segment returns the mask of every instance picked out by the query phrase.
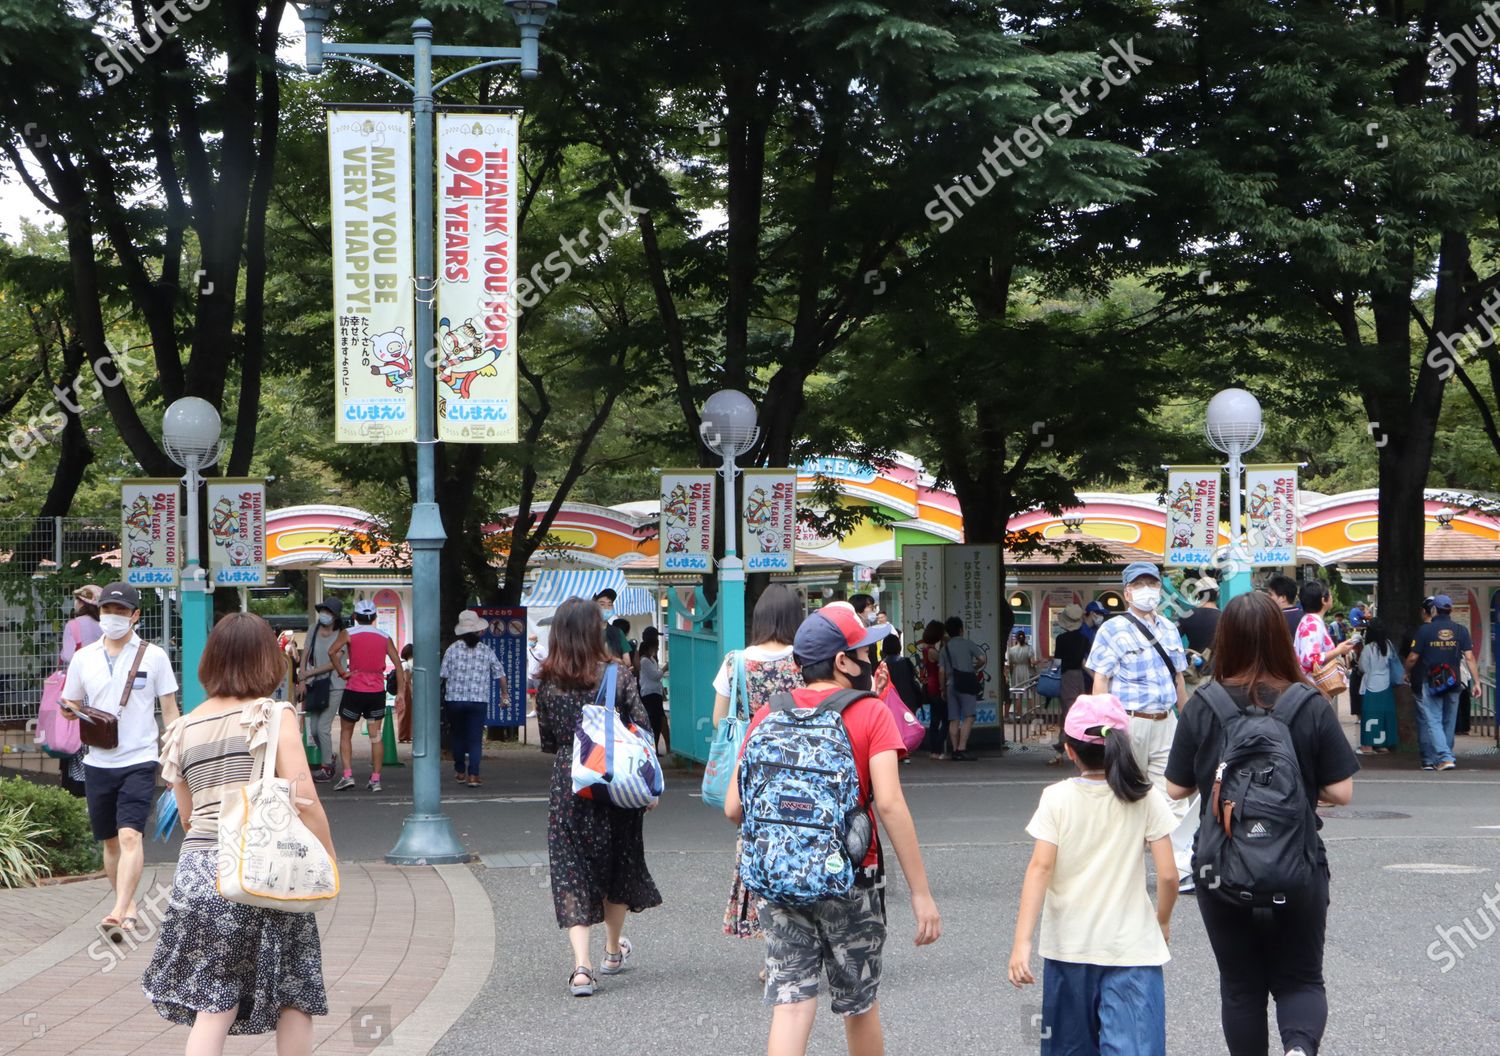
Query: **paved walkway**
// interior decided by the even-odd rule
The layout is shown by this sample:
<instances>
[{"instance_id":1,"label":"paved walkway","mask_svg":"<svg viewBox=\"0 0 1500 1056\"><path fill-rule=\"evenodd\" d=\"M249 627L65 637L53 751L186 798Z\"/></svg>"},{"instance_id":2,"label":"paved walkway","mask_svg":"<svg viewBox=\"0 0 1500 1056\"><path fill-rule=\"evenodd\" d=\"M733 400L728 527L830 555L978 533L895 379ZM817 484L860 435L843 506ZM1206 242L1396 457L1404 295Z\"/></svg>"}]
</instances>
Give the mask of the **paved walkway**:
<instances>
[{"instance_id":1,"label":"paved walkway","mask_svg":"<svg viewBox=\"0 0 1500 1056\"><path fill-rule=\"evenodd\" d=\"M470 867L399 869L381 864L348 863L341 871L342 891L335 906L318 914L330 1015L315 1020L315 1052L324 1056L350 1056L376 1049L390 1056L426 1053L466 1009L492 971L494 926L488 898ZM95 926L113 901L106 880L95 880L35 889L0 891L0 1054L104 1056L180 1051L187 1031L160 1018L143 997L139 979L154 949L154 931L171 882L171 867L147 867L139 897L145 941L114 946L102 939ZM226 1052L237 1055L274 1052L274 1035L230 1039Z\"/></svg>"}]
</instances>

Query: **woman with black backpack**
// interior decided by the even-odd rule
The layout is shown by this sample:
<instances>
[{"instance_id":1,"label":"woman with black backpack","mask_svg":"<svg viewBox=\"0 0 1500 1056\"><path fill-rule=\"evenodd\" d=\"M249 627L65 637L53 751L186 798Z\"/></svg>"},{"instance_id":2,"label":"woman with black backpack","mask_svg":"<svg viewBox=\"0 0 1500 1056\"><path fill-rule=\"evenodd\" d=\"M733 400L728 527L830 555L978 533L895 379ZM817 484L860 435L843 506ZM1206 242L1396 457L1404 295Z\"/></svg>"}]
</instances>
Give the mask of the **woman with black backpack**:
<instances>
[{"instance_id":1,"label":"woman with black backpack","mask_svg":"<svg viewBox=\"0 0 1500 1056\"><path fill-rule=\"evenodd\" d=\"M1319 802L1347 805L1359 764L1328 701L1311 685L1301 667L1282 610L1268 594L1256 592L1235 597L1224 609L1214 640L1216 682L1203 684L1184 707L1165 771L1168 793L1177 800L1201 792L1201 822L1194 858L1200 912L1219 967L1222 1024L1230 1056L1265 1056L1267 1045L1266 998L1274 994L1281 1044L1286 1056L1316 1056L1328 1015L1322 968L1329 895L1329 869L1315 810ZM1277 810L1259 797L1283 781L1301 790L1301 810ZM1245 874L1238 864L1251 861L1278 879ZM1276 760L1294 765L1294 774L1276 773ZM1231 843L1237 855L1220 853Z\"/></svg>"}]
</instances>

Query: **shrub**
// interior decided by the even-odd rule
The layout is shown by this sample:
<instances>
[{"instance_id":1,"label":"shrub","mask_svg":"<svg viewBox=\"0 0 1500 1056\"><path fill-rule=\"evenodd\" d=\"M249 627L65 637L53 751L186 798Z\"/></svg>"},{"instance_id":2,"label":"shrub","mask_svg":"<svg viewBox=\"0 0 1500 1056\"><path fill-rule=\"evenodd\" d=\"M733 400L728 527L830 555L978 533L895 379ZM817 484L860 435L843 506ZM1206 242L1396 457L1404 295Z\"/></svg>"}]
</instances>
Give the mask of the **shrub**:
<instances>
[{"instance_id":1,"label":"shrub","mask_svg":"<svg viewBox=\"0 0 1500 1056\"><path fill-rule=\"evenodd\" d=\"M42 864L52 876L86 874L102 869L102 852L93 838L84 801L56 786L37 784L19 777L0 781L0 811L30 808L29 820L35 827L47 831L35 839L42 852Z\"/></svg>"},{"instance_id":2,"label":"shrub","mask_svg":"<svg viewBox=\"0 0 1500 1056\"><path fill-rule=\"evenodd\" d=\"M0 888L34 886L38 879L47 875L43 850L37 841L47 835L47 830L31 820L32 807L28 805L24 807L0 806Z\"/></svg>"}]
</instances>

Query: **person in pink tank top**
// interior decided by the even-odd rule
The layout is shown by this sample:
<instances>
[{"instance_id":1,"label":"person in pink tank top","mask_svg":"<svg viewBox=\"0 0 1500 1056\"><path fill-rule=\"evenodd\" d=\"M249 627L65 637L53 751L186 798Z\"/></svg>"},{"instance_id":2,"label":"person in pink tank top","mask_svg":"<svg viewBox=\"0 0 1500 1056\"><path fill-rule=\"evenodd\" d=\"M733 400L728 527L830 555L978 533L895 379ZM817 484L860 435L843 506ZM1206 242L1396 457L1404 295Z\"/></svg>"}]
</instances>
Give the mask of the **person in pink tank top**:
<instances>
[{"instance_id":1,"label":"person in pink tank top","mask_svg":"<svg viewBox=\"0 0 1500 1056\"><path fill-rule=\"evenodd\" d=\"M386 710L385 674L387 658L395 669L398 698L405 688L405 675L393 641L374 625L376 610L371 599L357 601L354 607L354 626L349 629L345 660L348 674L339 711L341 722L341 757L344 762L342 778L334 787L335 792L355 787L352 765L352 744L355 727L362 717L367 723L371 750L372 775L366 787L370 791L381 791L380 770L382 754L381 730Z\"/></svg>"}]
</instances>

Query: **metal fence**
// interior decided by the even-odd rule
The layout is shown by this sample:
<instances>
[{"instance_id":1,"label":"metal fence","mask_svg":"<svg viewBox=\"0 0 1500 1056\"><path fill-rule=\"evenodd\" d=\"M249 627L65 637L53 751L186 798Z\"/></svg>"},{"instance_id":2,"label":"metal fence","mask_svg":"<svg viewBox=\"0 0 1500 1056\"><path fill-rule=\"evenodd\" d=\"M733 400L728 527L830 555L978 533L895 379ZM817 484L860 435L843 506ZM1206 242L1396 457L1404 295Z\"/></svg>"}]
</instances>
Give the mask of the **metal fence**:
<instances>
[{"instance_id":1,"label":"metal fence","mask_svg":"<svg viewBox=\"0 0 1500 1056\"><path fill-rule=\"evenodd\" d=\"M73 591L88 582L101 585L118 577L119 524L87 518L45 518L41 519L0 519L0 724L19 724L36 717L44 678L57 667L64 623L73 615ZM142 592L142 614L139 631L144 638L166 645L175 662L175 652L163 638L163 592L148 589Z\"/></svg>"}]
</instances>

